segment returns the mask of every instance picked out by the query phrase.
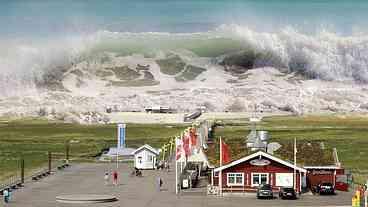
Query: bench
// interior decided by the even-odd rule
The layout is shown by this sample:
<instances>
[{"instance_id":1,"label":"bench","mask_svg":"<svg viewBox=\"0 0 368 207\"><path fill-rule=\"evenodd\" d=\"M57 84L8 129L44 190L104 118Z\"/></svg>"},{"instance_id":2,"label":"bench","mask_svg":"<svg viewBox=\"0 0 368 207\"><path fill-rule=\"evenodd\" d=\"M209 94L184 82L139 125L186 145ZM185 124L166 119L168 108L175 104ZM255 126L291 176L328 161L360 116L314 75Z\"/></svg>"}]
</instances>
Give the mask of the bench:
<instances>
[{"instance_id":1,"label":"bench","mask_svg":"<svg viewBox=\"0 0 368 207\"><path fill-rule=\"evenodd\" d=\"M42 172L38 172L38 173L33 175L32 178L33 181L36 181L40 179L49 175L50 175L50 172L48 171L40 171Z\"/></svg>"},{"instance_id":2,"label":"bench","mask_svg":"<svg viewBox=\"0 0 368 207\"><path fill-rule=\"evenodd\" d=\"M70 166L70 165L66 163L67 164L63 164L57 167L58 170L60 170Z\"/></svg>"}]
</instances>

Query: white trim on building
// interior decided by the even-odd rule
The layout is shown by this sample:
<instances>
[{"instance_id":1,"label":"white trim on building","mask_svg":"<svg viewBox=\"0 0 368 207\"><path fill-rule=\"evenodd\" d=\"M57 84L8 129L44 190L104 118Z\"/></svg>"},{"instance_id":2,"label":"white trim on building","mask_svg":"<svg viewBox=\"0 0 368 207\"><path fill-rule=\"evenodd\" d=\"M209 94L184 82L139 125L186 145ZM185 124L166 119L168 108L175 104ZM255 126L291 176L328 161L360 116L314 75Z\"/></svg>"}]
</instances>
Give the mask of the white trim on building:
<instances>
[{"instance_id":1,"label":"white trim on building","mask_svg":"<svg viewBox=\"0 0 368 207\"><path fill-rule=\"evenodd\" d=\"M228 164L214 169L215 172L218 172L228 168L239 164L254 158L259 157L263 157L267 158L284 165L293 169L295 169L306 174L307 170L296 166L294 166L294 164L287 162L271 155L267 153L262 151L258 151L258 152L252 154L248 156L242 158L238 160L232 162Z\"/></svg>"}]
</instances>

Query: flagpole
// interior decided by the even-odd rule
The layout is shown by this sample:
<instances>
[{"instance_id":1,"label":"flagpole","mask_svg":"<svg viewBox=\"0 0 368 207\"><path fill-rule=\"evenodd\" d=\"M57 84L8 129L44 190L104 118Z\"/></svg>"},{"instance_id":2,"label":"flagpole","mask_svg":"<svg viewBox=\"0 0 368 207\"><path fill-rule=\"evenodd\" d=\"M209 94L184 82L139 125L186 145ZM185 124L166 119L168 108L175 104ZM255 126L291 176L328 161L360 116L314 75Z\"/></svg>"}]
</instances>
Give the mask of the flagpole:
<instances>
[{"instance_id":1,"label":"flagpole","mask_svg":"<svg viewBox=\"0 0 368 207\"><path fill-rule=\"evenodd\" d=\"M296 155L297 151L296 146L296 136L294 139L294 184L293 182L295 191L297 191L296 186Z\"/></svg>"},{"instance_id":2,"label":"flagpole","mask_svg":"<svg viewBox=\"0 0 368 207\"><path fill-rule=\"evenodd\" d=\"M175 180L175 184L176 194L178 194L178 168L177 157L176 153L178 145L177 147L177 138L175 138L175 168L176 166L175 172L176 170L175 176L176 174Z\"/></svg>"},{"instance_id":3,"label":"flagpole","mask_svg":"<svg viewBox=\"0 0 368 207\"><path fill-rule=\"evenodd\" d=\"M219 173L219 188L220 196L222 196L222 170L220 170ZM220 169L222 166L222 138L220 135Z\"/></svg>"}]
</instances>

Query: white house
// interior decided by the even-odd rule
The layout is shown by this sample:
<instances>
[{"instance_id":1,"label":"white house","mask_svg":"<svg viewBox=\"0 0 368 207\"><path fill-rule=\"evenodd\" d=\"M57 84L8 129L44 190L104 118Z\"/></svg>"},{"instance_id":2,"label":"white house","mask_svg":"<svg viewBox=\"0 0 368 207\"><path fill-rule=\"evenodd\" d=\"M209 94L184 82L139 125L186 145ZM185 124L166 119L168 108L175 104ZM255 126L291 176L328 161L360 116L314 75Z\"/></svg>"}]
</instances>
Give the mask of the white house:
<instances>
[{"instance_id":1,"label":"white house","mask_svg":"<svg viewBox=\"0 0 368 207\"><path fill-rule=\"evenodd\" d=\"M134 156L134 166L139 169L155 169L155 166L156 160L159 154L158 150L157 150L150 146L146 144L137 149L133 152L132 153Z\"/></svg>"}]
</instances>

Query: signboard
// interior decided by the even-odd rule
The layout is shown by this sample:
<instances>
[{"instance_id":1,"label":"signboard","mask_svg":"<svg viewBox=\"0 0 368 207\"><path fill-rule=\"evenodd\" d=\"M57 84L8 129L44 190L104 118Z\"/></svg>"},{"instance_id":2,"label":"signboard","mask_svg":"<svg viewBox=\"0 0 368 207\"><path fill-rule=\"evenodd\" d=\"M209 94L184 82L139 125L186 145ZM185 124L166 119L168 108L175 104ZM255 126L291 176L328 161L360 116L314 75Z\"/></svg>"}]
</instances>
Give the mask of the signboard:
<instances>
[{"instance_id":1,"label":"signboard","mask_svg":"<svg viewBox=\"0 0 368 207\"><path fill-rule=\"evenodd\" d=\"M189 188L189 180L187 179L183 179L182 183L182 187L185 188Z\"/></svg>"},{"instance_id":2,"label":"signboard","mask_svg":"<svg viewBox=\"0 0 368 207\"><path fill-rule=\"evenodd\" d=\"M270 164L271 162L269 160L263 159L254 159L256 160L251 160L250 163L251 165L260 166L265 166Z\"/></svg>"},{"instance_id":3,"label":"signboard","mask_svg":"<svg viewBox=\"0 0 368 207\"><path fill-rule=\"evenodd\" d=\"M217 195L219 191L219 187L218 186L214 186L208 185L207 188L207 195Z\"/></svg>"},{"instance_id":4,"label":"signboard","mask_svg":"<svg viewBox=\"0 0 368 207\"><path fill-rule=\"evenodd\" d=\"M118 143L117 148L124 148L125 146L125 140L126 132L125 134L126 124L121 124L121 123L117 125L118 127Z\"/></svg>"},{"instance_id":5,"label":"signboard","mask_svg":"<svg viewBox=\"0 0 368 207\"><path fill-rule=\"evenodd\" d=\"M275 174L276 182L276 186L285 187L292 187L294 185L293 178L293 173L277 173Z\"/></svg>"},{"instance_id":6,"label":"signboard","mask_svg":"<svg viewBox=\"0 0 368 207\"><path fill-rule=\"evenodd\" d=\"M313 170L312 173L314 175L322 175L333 174L333 171L321 170Z\"/></svg>"}]
</instances>

